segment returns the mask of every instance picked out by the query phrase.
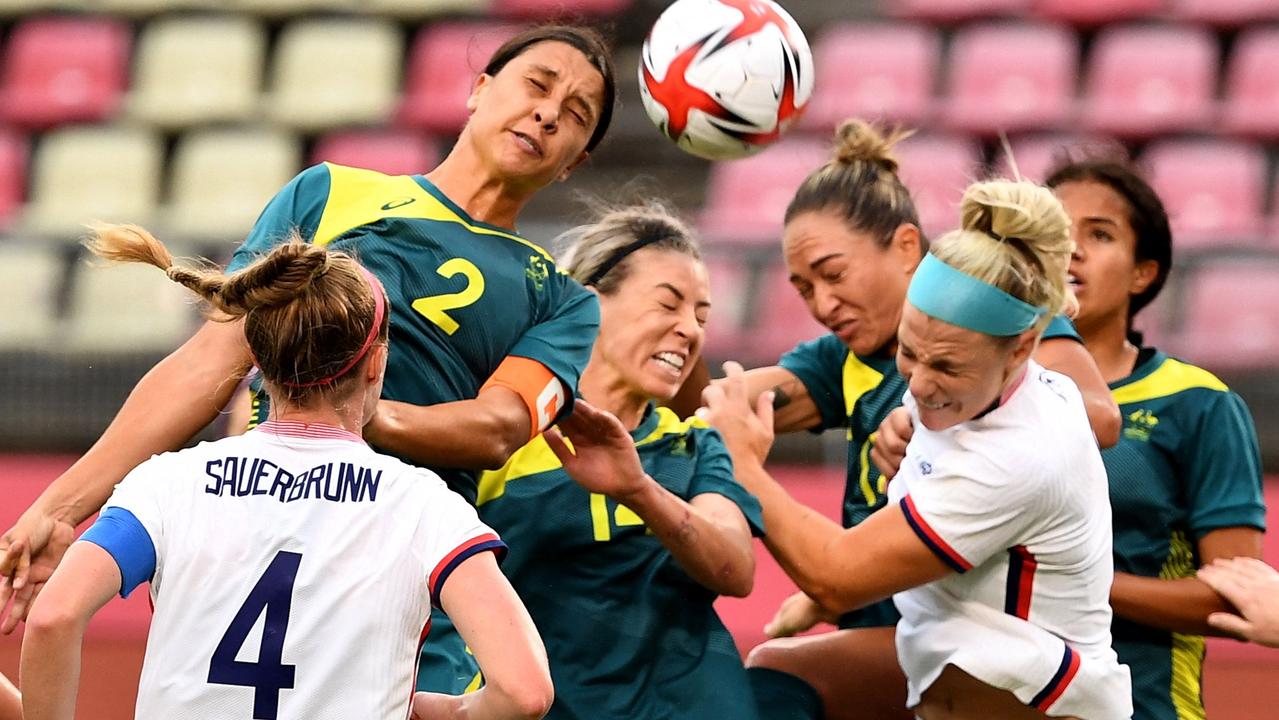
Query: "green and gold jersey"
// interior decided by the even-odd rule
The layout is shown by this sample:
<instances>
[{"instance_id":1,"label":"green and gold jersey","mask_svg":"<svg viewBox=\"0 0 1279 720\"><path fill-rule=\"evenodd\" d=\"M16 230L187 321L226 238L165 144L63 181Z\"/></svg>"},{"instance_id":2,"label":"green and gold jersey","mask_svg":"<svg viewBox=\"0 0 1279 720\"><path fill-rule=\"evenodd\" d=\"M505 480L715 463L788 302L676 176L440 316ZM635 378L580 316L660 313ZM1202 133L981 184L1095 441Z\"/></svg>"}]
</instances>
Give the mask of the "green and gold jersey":
<instances>
[{"instance_id":1,"label":"green and gold jersey","mask_svg":"<svg viewBox=\"0 0 1279 720\"><path fill-rule=\"evenodd\" d=\"M422 175L388 176L376 172L326 163L304 170L273 198L230 263L229 270L242 268L296 232L306 240L352 254L384 284L391 307L390 350L383 397L423 406L472 398L507 355L528 358L542 364L559 378L571 399L591 351L599 322L598 299L557 268L547 251L509 231L471 219ZM453 489L474 502L475 473L438 470ZM255 402L254 422L266 418L266 396L260 392Z\"/></svg>"},{"instance_id":2,"label":"green and gold jersey","mask_svg":"<svg viewBox=\"0 0 1279 720\"><path fill-rule=\"evenodd\" d=\"M1132 374L1110 386L1125 423L1119 444L1101 452L1109 477L1114 529L1115 570L1150 577L1177 578L1193 576L1199 564L1197 541L1209 531L1231 527L1264 528L1265 513L1258 443L1252 420L1244 402L1211 373L1152 349L1143 349ZM1200 679L1204 654L1204 638L1165 631L1115 617L1112 634L1119 659L1131 668L1136 720L1204 718Z\"/></svg>"},{"instance_id":3,"label":"green and gold jersey","mask_svg":"<svg viewBox=\"0 0 1279 720\"><path fill-rule=\"evenodd\" d=\"M717 595L691 578L632 510L603 495L587 492L568 476L540 435L515 454L502 469L482 473L477 504L483 520L499 531L511 549L502 566L534 620L547 648L556 697L548 718L583 720L717 720L724 718L751 720L757 716L742 662L731 637L712 606ZM760 503L736 482L728 453L719 434L698 420L680 421L669 409L650 407L638 428L632 432L644 470L666 489L687 501L706 492L725 496L740 508L756 536L763 533Z\"/></svg>"},{"instance_id":4,"label":"green and gold jersey","mask_svg":"<svg viewBox=\"0 0 1279 720\"><path fill-rule=\"evenodd\" d=\"M908 385L897 370L895 357L887 355L860 356L850 351L837 336L831 334L800 344L781 358L779 365L794 374L804 385L820 413L821 421L812 431L819 432L834 428L846 429L848 443L847 476L842 508L842 520L845 527L857 525L886 504L886 482L870 459L879 426L891 411L900 406ZM841 628L894 626L900 617L890 599L848 613L839 619ZM1073 326L1064 316L1057 316L1043 334L1044 339L1068 338L1080 340Z\"/></svg>"}]
</instances>

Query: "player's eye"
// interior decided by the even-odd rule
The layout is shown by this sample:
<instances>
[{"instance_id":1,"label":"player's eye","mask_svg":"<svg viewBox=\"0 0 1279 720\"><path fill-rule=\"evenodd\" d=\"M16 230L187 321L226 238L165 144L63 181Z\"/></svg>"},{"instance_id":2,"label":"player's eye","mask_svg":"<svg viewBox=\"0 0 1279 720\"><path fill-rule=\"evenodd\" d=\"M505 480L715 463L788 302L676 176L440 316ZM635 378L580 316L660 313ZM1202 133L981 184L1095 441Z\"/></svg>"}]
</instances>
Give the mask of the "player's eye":
<instances>
[{"instance_id":1,"label":"player's eye","mask_svg":"<svg viewBox=\"0 0 1279 720\"><path fill-rule=\"evenodd\" d=\"M1113 238L1108 232L1098 229L1094 229L1092 233L1093 239L1099 240L1105 242L1110 242Z\"/></svg>"},{"instance_id":2,"label":"player's eye","mask_svg":"<svg viewBox=\"0 0 1279 720\"><path fill-rule=\"evenodd\" d=\"M668 311L673 312L677 311L679 309L675 306L667 303L659 303L662 307Z\"/></svg>"},{"instance_id":3,"label":"player's eye","mask_svg":"<svg viewBox=\"0 0 1279 720\"><path fill-rule=\"evenodd\" d=\"M576 111L570 110L569 114L572 119L578 124L582 126L586 126L586 121L582 114Z\"/></svg>"},{"instance_id":4,"label":"player's eye","mask_svg":"<svg viewBox=\"0 0 1279 720\"><path fill-rule=\"evenodd\" d=\"M540 92L544 93L547 92L547 86L543 82L531 77L527 79L529 83Z\"/></svg>"}]
</instances>

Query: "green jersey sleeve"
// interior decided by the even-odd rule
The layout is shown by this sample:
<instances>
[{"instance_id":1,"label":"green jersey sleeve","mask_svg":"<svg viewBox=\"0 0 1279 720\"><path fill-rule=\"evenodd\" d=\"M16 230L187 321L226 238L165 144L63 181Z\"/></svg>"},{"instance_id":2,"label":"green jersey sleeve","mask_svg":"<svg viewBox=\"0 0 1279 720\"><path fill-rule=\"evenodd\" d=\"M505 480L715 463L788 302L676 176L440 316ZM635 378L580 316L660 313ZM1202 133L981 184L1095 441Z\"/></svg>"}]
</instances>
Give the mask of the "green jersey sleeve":
<instances>
[{"instance_id":1,"label":"green jersey sleeve","mask_svg":"<svg viewBox=\"0 0 1279 720\"><path fill-rule=\"evenodd\" d=\"M819 410L821 417L821 424L812 430L819 431L846 426L848 422L842 379L844 363L850 351L835 335L828 335L802 343L784 355L779 362L780 366L796 375L803 384Z\"/></svg>"},{"instance_id":2,"label":"green jersey sleeve","mask_svg":"<svg viewBox=\"0 0 1279 720\"><path fill-rule=\"evenodd\" d=\"M526 331L516 342L509 354L537 361L547 368L566 386L566 402L556 419L562 418L570 412L581 374L590 357L600 321L598 297L565 275L553 273L554 282L548 284L548 290L541 319Z\"/></svg>"},{"instance_id":3,"label":"green jersey sleeve","mask_svg":"<svg viewBox=\"0 0 1279 720\"><path fill-rule=\"evenodd\" d=\"M1082 343L1082 338L1078 333L1072 321L1064 315L1059 314L1053 317L1044 331L1042 335L1043 340L1064 338L1073 340Z\"/></svg>"},{"instance_id":4,"label":"green jersey sleeve","mask_svg":"<svg viewBox=\"0 0 1279 720\"><path fill-rule=\"evenodd\" d=\"M226 272L234 272L250 264L259 257L285 241L296 231L308 242L314 237L327 201L330 185L330 173L327 165L321 164L307 169L297 175L271 199L255 223L244 243L234 252Z\"/></svg>"},{"instance_id":5,"label":"green jersey sleeve","mask_svg":"<svg viewBox=\"0 0 1279 720\"><path fill-rule=\"evenodd\" d=\"M1189 526L1197 537L1219 528L1244 526L1265 530L1265 511L1258 439L1254 425L1246 405L1238 395L1230 391L1200 390L1206 401L1197 426L1186 436L1180 449L1182 465L1185 469L1187 498L1190 507Z\"/></svg>"},{"instance_id":6,"label":"green jersey sleeve","mask_svg":"<svg viewBox=\"0 0 1279 720\"><path fill-rule=\"evenodd\" d=\"M711 493L723 496L736 504L743 514L754 537L763 537L765 533L761 505L756 497L748 491L735 479L732 461L722 438L718 431L711 428L696 428L698 450L696 467L689 490L688 500L702 494Z\"/></svg>"}]
</instances>

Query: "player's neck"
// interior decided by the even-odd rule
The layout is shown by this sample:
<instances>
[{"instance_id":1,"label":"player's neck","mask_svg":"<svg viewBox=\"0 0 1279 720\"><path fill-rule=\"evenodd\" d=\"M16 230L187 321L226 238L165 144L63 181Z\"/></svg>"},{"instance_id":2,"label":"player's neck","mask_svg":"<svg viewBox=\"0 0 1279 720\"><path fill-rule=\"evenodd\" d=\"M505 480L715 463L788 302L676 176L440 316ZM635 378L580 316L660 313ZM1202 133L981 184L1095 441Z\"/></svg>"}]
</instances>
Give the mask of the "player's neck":
<instances>
[{"instance_id":1,"label":"player's neck","mask_svg":"<svg viewBox=\"0 0 1279 720\"><path fill-rule=\"evenodd\" d=\"M582 375L579 382L579 390L583 399L595 407L608 411L618 418L629 432L639 426L650 399L639 394L617 373L600 369L603 363L592 360Z\"/></svg>"},{"instance_id":2,"label":"player's neck","mask_svg":"<svg viewBox=\"0 0 1279 720\"><path fill-rule=\"evenodd\" d=\"M473 153L464 153L455 148L435 169L425 175L439 190L473 219L488 224L513 230L519 214L532 197L533 191L525 192L515 189L486 171Z\"/></svg>"},{"instance_id":3,"label":"player's neck","mask_svg":"<svg viewBox=\"0 0 1279 720\"><path fill-rule=\"evenodd\" d=\"M311 425L323 425L340 428L362 436L363 418L359 407L336 407L329 405L310 408L298 407L272 398L269 420L280 422L293 422Z\"/></svg>"},{"instance_id":4,"label":"player's neck","mask_svg":"<svg viewBox=\"0 0 1279 720\"><path fill-rule=\"evenodd\" d=\"M1127 339L1128 324L1124 317L1117 315L1094 323L1083 322L1077 323L1077 329L1105 382L1112 383L1121 380L1131 374L1138 350Z\"/></svg>"}]
</instances>

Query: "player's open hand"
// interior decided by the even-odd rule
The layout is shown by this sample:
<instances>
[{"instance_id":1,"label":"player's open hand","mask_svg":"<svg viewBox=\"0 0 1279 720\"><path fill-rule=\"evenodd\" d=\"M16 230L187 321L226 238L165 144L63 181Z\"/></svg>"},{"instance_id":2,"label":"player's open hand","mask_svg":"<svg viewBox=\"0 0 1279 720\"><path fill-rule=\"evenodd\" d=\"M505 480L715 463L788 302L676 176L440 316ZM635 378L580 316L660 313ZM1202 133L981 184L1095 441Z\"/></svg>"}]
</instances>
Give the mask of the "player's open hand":
<instances>
[{"instance_id":1,"label":"player's open hand","mask_svg":"<svg viewBox=\"0 0 1279 720\"><path fill-rule=\"evenodd\" d=\"M560 460L566 472L581 486L592 492L600 493L621 501L627 496L642 489L650 481L641 464L631 436L618 418L581 400L577 400L571 415L543 434L547 444Z\"/></svg>"},{"instance_id":2,"label":"player's open hand","mask_svg":"<svg viewBox=\"0 0 1279 720\"><path fill-rule=\"evenodd\" d=\"M896 475L906 454L906 449L915 429L909 410L903 407L898 407L888 414L878 428L871 452L870 458L883 476L890 479Z\"/></svg>"},{"instance_id":3,"label":"player's open hand","mask_svg":"<svg viewBox=\"0 0 1279 720\"><path fill-rule=\"evenodd\" d=\"M0 538L0 633L9 634L24 620L35 598L51 576L74 538L74 527L32 507L19 519L18 523Z\"/></svg>"},{"instance_id":4,"label":"player's open hand","mask_svg":"<svg viewBox=\"0 0 1279 720\"><path fill-rule=\"evenodd\" d=\"M1239 615L1223 612L1212 613L1208 618L1209 624L1236 637L1272 647L1279 647L1279 572L1260 560L1246 557L1218 559L1198 570L1197 577L1215 590L1239 610Z\"/></svg>"},{"instance_id":5,"label":"player's open hand","mask_svg":"<svg viewBox=\"0 0 1279 720\"><path fill-rule=\"evenodd\" d=\"M764 628L764 632L771 638L788 637L808 630L821 622L834 623L836 618L827 613L807 594L801 591L785 599L773 618Z\"/></svg>"},{"instance_id":6,"label":"player's open hand","mask_svg":"<svg viewBox=\"0 0 1279 720\"><path fill-rule=\"evenodd\" d=\"M748 396L747 384L742 366L738 362L728 361L723 366L727 376L707 387L703 392L703 406L696 414L720 432L735 461L740 457L751 457L763 464L773 444L773 395L771 391L760 393L753 407Z\"/></svg>"}]
</instances>

